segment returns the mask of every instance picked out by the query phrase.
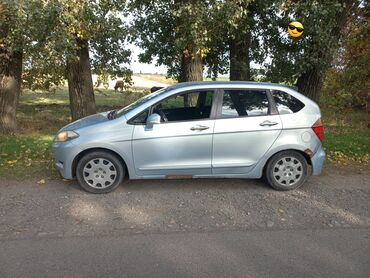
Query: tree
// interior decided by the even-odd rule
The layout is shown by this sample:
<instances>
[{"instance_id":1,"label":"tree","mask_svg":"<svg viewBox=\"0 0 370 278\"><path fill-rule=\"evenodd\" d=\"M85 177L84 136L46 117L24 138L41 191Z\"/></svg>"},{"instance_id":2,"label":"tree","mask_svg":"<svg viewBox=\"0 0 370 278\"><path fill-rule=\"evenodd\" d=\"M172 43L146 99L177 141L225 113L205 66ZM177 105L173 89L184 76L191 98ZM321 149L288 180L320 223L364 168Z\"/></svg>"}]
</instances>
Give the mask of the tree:
<instances>
[{"instance_id":1,"label":"tree","mask_svg":"<svg viewBox=\"0 0 370 278\"><path fill-rule=\"evenodd\" d=\"M369 93L370 83L370 46L369 42L370 38L370 31L368 27L369 9L369 5L368 1L363 1L363 3L350 11L350 17L347 25L344 30L344 34L340 49L335 56L334 62L325 79L323 92L333 104L342 108L344 104L348 107L358 107L369 111L370 105ZM338 100L342 100L342 105L338 105Z\"/></svg>"},{"instance_id":2,"label":"tree","mask_svg":"<svg viewBox=\"0 0 370 278\"><path fill-rule=\"evenodd\" d=\"M360 4L358 0L336 0L324 1L317 0L313 1L299 1L279 3L275 4L277 13L267 21L271 28L267 29L266 35L264 38L264 45L268 50L271 60L270 64L265 63L266 69L266 76L268 81L283 81L297 86L299 91L314 100L318 102L320 98L320 94L325 74L333 59L334 54L337 50L351 9ZM287 36L285 31L289 22L294 19L302 22L305 28L303 36L298 38L292 38Z\"/></svg>"},{"instance_id":3,"label":"tree","mask_svg":"<svg viewBox=\"0 0 370 278\"><path fill-rule=\"evenodd\" d=\"M230 61L230 80L250 80L251 78L250 61L251 63L251 52L253 16L253 12L252 8L251 1L236 1L229 5L234 5L234 9L235 13L234 15L236 19L230 27L229 35L227 35L228 41Z\"/></svg>"},{"instance_id":4,"label":"tree","mask_svg":"<svg viewBox=\"0 0 370 278\"><path fill-rule=\"evenodd\" d=\"M209 48L215 46L212 40L215 34L219 34L222 22L215 20L220 10L220 6L225 4L225 1L209 0L178 0L174 1L168 0L164 1L138 0L132 2L130 6L133 16L133 35L136 40L136 44L141 47L144 51L139 57L142 62L150 62L154 59L157 59L157 64L168 66L168 75L174 77L181 82L188 81L199 81L203 79L203 73L204 63L208 61L212 61L212 71L218 68L216 61L221 62L217 55L213 55L211 59L207 60L207 56L211 49Z\"/></svg>"},{"instance_id":5,"label":"tree","mask_svg":"<svg viewBox=\"0 0 370 278\"><path fill-rule=\"evenodd\" d=\"M92 72L101 76L122 77L126 80L130 78L131 72L126 66L130 60L130 51L124 47L128 33L126 25L124 22L125 0L90 1L84 0L56 0L51 2L52 15L45 20L46 34L41 43L35 45L33 51L27 55L27 77L31 82L37 79L41 85L59 84L66 77L68 84L72 120L76 120L85 116L96 113L95 101L92 78Z\"/></svg>"},{"instance_id":6,"label":"tree","mask_svg":"<svg viewBox=\"0 0 370 278\"><path fill-rule=\"evenodd\" d=\"M38 27L40 26L40 19L44 16L39 12L43 7L43 2L36 0L24 1L8 0L0 3L0 133L14 133L16 129L16 113L22 80L22 65L24 53L31 45L32 41L40 35Z\"/></svg>"}]
</instances>

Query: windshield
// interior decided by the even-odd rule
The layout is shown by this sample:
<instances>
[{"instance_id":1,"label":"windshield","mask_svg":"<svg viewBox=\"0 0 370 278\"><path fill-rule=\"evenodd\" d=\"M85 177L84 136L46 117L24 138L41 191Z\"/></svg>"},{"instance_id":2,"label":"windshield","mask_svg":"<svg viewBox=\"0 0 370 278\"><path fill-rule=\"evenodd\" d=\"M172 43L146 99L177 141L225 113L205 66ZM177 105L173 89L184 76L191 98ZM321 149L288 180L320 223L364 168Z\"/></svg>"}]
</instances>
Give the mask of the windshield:
<instances>
[{"instance_id":1,"label":"windshield","mask_svg":"<svg viewBox=\"0 0 370 278\"><path fill-rule=\"evenodd\" d=\"M167 92L169 90L169 86L165 88L161 89L145 96L144 97L121 109L116 113L116 117L119 117L131 111L148 101L163 93Z\"/></svg>"}]
</instances>

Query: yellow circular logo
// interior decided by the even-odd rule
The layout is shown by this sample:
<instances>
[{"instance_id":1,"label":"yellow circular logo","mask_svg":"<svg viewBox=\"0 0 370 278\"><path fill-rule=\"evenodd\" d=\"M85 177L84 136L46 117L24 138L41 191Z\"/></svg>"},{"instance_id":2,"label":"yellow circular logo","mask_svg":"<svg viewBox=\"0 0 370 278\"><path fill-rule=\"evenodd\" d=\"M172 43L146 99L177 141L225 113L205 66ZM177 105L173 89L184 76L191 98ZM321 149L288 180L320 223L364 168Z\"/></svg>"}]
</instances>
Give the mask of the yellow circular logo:
<instances>
[{"instance_id":1,"label":"yellow circular logo","mask_svg":"<svg viewBox=\"0 0 370 278\"><path fill-rule=\"evenodd\" d=\"M304 32L304 28L302 24L301 23L297 21L292 21L294 22L289 23L288 28L288 32L291 36L297 38L295 37L300 37L303 33Z\"/></svg>"}]
</instances>

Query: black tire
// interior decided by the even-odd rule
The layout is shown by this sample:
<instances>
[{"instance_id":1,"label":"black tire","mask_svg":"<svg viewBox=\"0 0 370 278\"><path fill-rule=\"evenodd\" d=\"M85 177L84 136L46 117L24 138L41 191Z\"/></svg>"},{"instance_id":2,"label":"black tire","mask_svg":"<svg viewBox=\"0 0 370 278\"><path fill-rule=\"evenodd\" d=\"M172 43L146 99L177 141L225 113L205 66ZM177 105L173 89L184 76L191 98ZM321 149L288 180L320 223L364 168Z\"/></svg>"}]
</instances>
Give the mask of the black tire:
<instances>
[{"instance_id":1,"label":"black tire","mask_svg":"<svg viewBox=\"0 0 370 278\"><path fill-rule=\"evenodd\" d=\"M106 193L110 192L117 188L122 182L124 178L125 174L125 168L120 159L115 155L108 152L102 151L93 151L83 156L79 161L77 165L76 172L77 179L79 184L84 190L88 192L97 194ZM100 168L95 170L100 172L87 173L87 171L92 171L96 167ZM88 179L92 173L94 176ZM100 177L99 178L95 178L95 174ZM102 165L101 169L99 165ZM107 171L112 171L107 173L106 175ZM93 168L91 168L91 164Z\"/></svg>"},{"instance_id":2,"label":"black tire","mask_svg":"<svg viewBox=\"0 0 370 278\"><path fill-rule=\"evenodd\" d=\"M276 190L282 191L286 191L295 189L303 185L307 177L308 166L306 160L304 156L298 152L294 151L283 151L274 155L268 162L265 171L265 178L269 185ZM290 157L291 161L288 160ZM280 162L283 164L278 164Z\"/></svg>"}]
</instances>

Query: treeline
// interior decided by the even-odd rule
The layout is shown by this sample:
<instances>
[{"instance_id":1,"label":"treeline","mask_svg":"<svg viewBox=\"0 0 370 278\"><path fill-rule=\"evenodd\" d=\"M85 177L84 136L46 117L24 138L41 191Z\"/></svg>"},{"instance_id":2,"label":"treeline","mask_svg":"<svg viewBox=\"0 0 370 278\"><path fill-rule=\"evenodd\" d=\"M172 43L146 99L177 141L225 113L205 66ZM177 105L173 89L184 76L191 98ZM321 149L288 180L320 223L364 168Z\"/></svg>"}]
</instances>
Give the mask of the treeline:
<instances>
[{"instance_id":1,"label":"treeline","mask_svg":"<svg viewBox=\"0 0 370 278\"><path fill-rule=\"evenodd\" d=\"M0 133L13 133L16 129L16 110L21 87L48 89L67 80L70 99L71 114L73 121L96 112L91 72L103 78L118 77L130 80L131 72L128 67L131 53L128 45L133 42L144 50L139 59L144 63L156 59L158 64L167 66L169 75L181 82L202 80L205 68L207 76L214 77L229 72L231 80L251 80L281 82L297 86L300 92L318 101L325 76L343 45L343 37L350 18L366 17L368 1L352 0L276 1L268 0L136 0L131 1L119 0L3 0L0 4ZM290 38L286 31L288 23L293 20L301 21L305 28L303 36L299 38Z\"/></svg>"}]
</instances>

